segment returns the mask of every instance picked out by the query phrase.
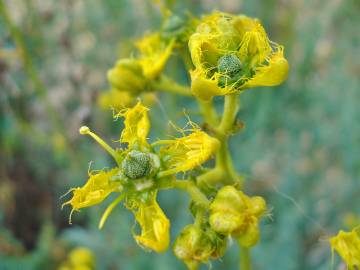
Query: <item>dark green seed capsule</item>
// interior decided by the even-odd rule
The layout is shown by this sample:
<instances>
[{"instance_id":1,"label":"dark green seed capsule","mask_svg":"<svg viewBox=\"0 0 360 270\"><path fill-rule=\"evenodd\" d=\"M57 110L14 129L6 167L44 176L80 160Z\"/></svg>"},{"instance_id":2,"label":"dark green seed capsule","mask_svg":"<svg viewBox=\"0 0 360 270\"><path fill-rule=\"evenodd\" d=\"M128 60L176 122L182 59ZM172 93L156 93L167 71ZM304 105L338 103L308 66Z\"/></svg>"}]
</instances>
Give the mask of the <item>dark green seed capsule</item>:
<instances>
[{"instance_id":1,"label":"dark green seed capsule","mask_svg":"<svg viewBox=\"0 0 360 270\"><path fill-rule=\"evenodd\" d=\"M231 77L235 75L236 73L240 72L242 68L242 64L239 58L234 54L229 54L221 57L218 61L218 72Z\"/></svg>"},{"instance_id":2,"label":"dark green seed capsule","mask_svg":"<svg viewBox=\"0 0 360 270\"><path fill-rule=\"evenodd\" d=\"M130 152L129 152L125 158L122 162L122 168L124 173L128 178L133 179L138 179L146 176L150 174L152 169L152 162L149 154L134 150Z\"/></svg>"}]
</instances>

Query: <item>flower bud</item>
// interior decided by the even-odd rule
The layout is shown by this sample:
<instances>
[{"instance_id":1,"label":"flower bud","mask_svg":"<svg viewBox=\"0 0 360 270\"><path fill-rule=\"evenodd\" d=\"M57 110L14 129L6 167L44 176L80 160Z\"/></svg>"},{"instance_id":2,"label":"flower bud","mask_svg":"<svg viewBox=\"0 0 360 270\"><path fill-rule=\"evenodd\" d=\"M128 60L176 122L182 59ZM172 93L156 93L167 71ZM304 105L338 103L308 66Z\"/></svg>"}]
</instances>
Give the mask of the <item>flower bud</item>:
<instances>
[{"instance_id":1,"label":"flower bud","mask_svg":"<svg viewBox=\"0 0 360 270\"><path fill-rule=\"evenodd\" d=\"M237 237L237 233L235 231L234 235L237 239L239 244L244 247L248 248L254 246L258 241L260 237L260 233L258 225L258 219L254 217L253 217L246 228L245 231L239 231L239 235Z\"/></svg>"},{"instance_id":2,"label":"flower bud","mask_svg":"<svg viewBox=\"0 0 360 270\"><path fill-rule=\"evenodd\" d=\"M146 85L147 83L145 77L144 79L143 71L142 67L138 60L132 59L120 59L113 68L108 71L108 79L112 87L118 90L123 91L127 91L134 94L137 94L146 90Z\"/></svg>"},{"instance_id":3,"label":"flower bud","mask_svg":"<svg viewBox=\"0 0 360 270\"><path fill-rule=\"evenodd\" d=\"M224 235L232 235L238 239L240 244L246 247L250 247L256 244L259 238L259 230L258 225L259 219L264 213L266 209L266 204L264 199L258 196L254 197L249 197L232 186L225 186L219 190L216 196L210 206L210 211L209 222L212 229L217 232Z\"/></svg>"},{"instance_id":4,"label":"flower bud","mask_svg":"<svg viewBox=\"0 0 360 270\"><path fill-rule=\"evenodd\" d=\"M174 243L173 250L176 257L181 260L187 265L189 269L193 269L201 263L207 263L209 259L216 259L220 257L224 254L226 247L226 242L224 238L220 236L215 232L210 229L209 230L205 230L195 225L192 224L185 227L180 234L176 239Z\"/></svg>"}]
</instances>

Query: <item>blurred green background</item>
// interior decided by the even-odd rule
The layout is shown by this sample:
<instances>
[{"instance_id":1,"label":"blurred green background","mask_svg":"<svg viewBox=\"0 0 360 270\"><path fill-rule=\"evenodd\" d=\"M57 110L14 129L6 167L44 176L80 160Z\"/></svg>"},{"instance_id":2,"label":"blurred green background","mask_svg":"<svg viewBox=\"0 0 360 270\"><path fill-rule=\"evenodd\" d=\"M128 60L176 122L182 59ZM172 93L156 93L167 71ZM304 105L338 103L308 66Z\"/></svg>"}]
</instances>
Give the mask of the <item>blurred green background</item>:
<instances>
[{"instance_id":1,"label":"blurred green background","mask_svg":"<svg viewBox=\"0 0 360 270\"><path fill-rule=\"evenodd\" d=\"M2 3L0 22L0 269L56 269L73 247L82 246L90 248L96 255L97 269L185 269L184 265L174 257L170 250L164 254L147 253L137 246L131 235L131 228L134 223L131 213L121 206L115 210L102 231L97 230L98 221L107 203L73 214L73 225L68 224L69 209L60 210L61 196L71 187L82 185L86 179L89 162L93 161L92 170L112 166L109 156L88 138L80 137L78 128L85 124L109 141L118 139L122 125L112 120L112 112L99 110L96 99L100 92L107 89L106 72L120 56L129 56L133 50L131 40L140 37L147 31L156 31L161 22L161 14L157 5L150 1L140 0L9 0ZM263 195L272 209L272 217L263 221L261 242L252 250L255 270L293 270L330 269L331 254L326 238L349 225L349 215L360 217L360 1L356 0L241 0L201 0L178 0L173 5L173 10L179 12L189 10L198 16L216 9L233 13L241 13L260 18L271 39L285 46L285 52L291 67L288 80L279 87L251 90L241 96L242 108L238 116L247 127L230 141L237 169L246 176L246 192ZM160 93L151 110L152 139L167 134L169 120L181 123L183 107L195 121L197 107L193 99ZM172 223L172 241L184 225L192 221L188 209L188 195L174 191L165 191L160 194L160 203ZM230 242L228 251L222 261L212 263L212 269L238 269L238 252L236 244ZM188 76L175 55L167 67L167 73L188 84ZM342 269L337 258L334 269ZM218 107L221 108L221 99L217 99ZM3 17L7 9L9 18Z\"/></svg>"}]
</instances>

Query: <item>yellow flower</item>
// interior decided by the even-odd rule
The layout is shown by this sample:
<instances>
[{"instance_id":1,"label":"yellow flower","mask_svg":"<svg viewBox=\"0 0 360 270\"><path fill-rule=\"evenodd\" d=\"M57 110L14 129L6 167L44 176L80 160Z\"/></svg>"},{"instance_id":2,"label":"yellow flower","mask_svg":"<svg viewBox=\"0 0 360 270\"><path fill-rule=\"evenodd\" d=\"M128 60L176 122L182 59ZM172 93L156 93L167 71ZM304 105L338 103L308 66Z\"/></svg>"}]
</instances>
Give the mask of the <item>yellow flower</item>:
<instances>
[{"instance_id":1,"label":"yellow flower","mask_svg":"<svg viewBox=\"0 0 360 270\"><path fill-rule=\"evenodd\" d=\"M157 191L152 191L148 193L140 194L144 197L136 196L128 199L125 204L134 214L136 220L139 224L141 228L141 235L134 235L136 241L140 245L153 250L157 252L164 252L168 247L170 239L169 235L170 223L166 216L158 204L156 200Z\"/></svg>"},{"instance_id":2,"label":"yellow flower","mask_svg":"<svg viewBox=\"0 0 360 270\"><path fill-rule=\"evenodd\" d=\"M288 72L288 64L283 54L283 47L269 40L264 29L258 20L241 15L237 16L219 12L215 12L212 14L204 17L198 27L196 32L190 37L189 43L189 47L192 59L195 66L195 70L191 71L192 84L191 88L194 95L202 99L208 100L217 95L224 95L241 91L248 88L259 86L271 86L280 84L286 79Z\"/></svg>"},{"instance_id":3,"label":"yellow flower","mask_svg":"<svg viewBox=\"0 0 360 270\"><path fill-rule=\"evenodd\" d=\"M360 267L360 239L358 235L354 229L350 232L344 232L341 229L337 235L329 239L332 251L332 252L336 251L344 261L347 265L350 270L354 270Z\"/></svg>"},{"instance_id":4,"label":"yellow flower","mask_svg":"<svg viewBox=\"0 0 360 270\"><path fill-rule=\"evenodd\" d=\"M164 157L164 162L167 170L160 173L164 176L180 172L184 172L193 169L202 164L212 157L218 149L220 145L220 143L217 139L210 136L206 133L202 131L197 127L194 127L189 135L171 140L158 141L161 143L168 145L160 148L160 155Z\"/></svg>"},{"instance_id":5,"label":"yellow flower","mask_svg":"<svg viewBox=\"0 0 360 270\"><path fill-rule=\"evenodd\" d=\"M162 40L159 33L154 33L152 34L146 35L141 39L136 42L136 45L140 52L141 53L139 57L139 63L141 64L144 75L147 79L152 80L158 77L163 70L167 61L171 55L174 45L174 40L170 40L169 42Z\"/></svg>"},{"instance_id":6,"label":"yellow flower","mask_svg":"<svg viewBox=\"0 0 360 270\"><path fill-rule=\"evenodd\" d=\"M91 270L95 269L96 264L95 259L95 257L93 253L90 249L83 247L77 247L70 252L67 259L64 263L62 263L58 269L59 270Z\"/></svg>"},{"instance_id":7,"label":"yellow flower","mask_svg":"<svg viewBox=\"0 0 360 270\"><path fill-rule=\"evenodd\" d=\"M200 263L207 263L209 259L217 259L223 256L226 249L226 240L222 237L211 230L205 230L195 225L192 224L187 226L182 230L180 234L176 239L173 246L173 250L176 257L181 260L186 264L189 269L196 269Z\"/></svg>"},{"instance_id":8,"label":"yellow flower","mask_svg":"<svg viewBox=\"0 0 360 270\"><path fill-rule=\"evenodd\" d=\"M141 92L146 91L147 87L147 82L144 76L142 66L137 59L119 59L116 64L115 67L109 70L107 76L112 88L122 91L126 91L133 94L138 94Z\"/></svg>"},{"instance_id":9,"label":"yellow flower","mask_svg":"<svg viewBox=\"0 0 360 270\"><path fill-rule=\"evenodd\" d=\"M125 117L124 123L125 127L122 131L120 141L124 143L128 143L128 148L132 149L136 146L143 146L147 147L148 145L147 140L147 136L150 128L150 124L148 114L149 109L142 105L140 101L133 107L119 112L115 117Z\"/></svg>"},{"instance_id":10,"label":"yellow flower","mask_svg":"<svg viewBox=\"0 0 360 270\"><path fill-rule=\"evenodd\" d=\"M259 238L259 230L258 225L259 219L264 213L266 209L266 204L263 198L258 196L253 197L249 197L232 186L225 186L220 189L210 206L210 215L209 219L212 229L217 232L226 235L231 234L236 237L241 245L245 247L250 247L256 244Z\"/></svg>"},{"instance_id":11,"label":"yellow flower","mask_svg":"<svg viewBox=\"0 0 360 270\"><path fill-rule=\"evenodd\" d=\"M70 189L72 190L68 191L74 193L71 199L63 204L62 207L69 204L73 207L71 213L74 211L78 211L79 209L92 206L100 203L106 198L113 192L120 191L121 188L117 182L111 180L112 177L117 174L118 170L115 168L109 171L101 171L95 174L89 173L89 178L85 185L81 187ZM70 215L70 224L71 222L71 214Z\"/></svg>"}]
</instances>

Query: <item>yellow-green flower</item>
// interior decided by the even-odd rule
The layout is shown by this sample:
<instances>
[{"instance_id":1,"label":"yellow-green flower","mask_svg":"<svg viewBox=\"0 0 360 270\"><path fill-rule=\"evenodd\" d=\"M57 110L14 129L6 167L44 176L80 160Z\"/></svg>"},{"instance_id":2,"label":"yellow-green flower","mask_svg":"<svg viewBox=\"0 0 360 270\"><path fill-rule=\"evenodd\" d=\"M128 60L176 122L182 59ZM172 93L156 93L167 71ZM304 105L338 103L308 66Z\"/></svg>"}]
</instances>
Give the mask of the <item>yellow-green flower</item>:
<instances>
[{"instance_id":1,"label":"yellow-green flower","mask_svg":"<svg viewBox=\"0 0 360 270\"><path fill-rule=\"evenodd\" d=\"M95 257L92 251L89 249L85 247L78 247L71 250L71 251L68 255L68 256L67 260L60 265L58 269L59 270L94 270L96 267Z\"/></svg>"},{"instance_id":2,"label":"yellow-green flower","mask_svg":"<svg viewBox=\"0 0 360 270\"><path fill-rule=\"evenodd\" d=\"M175 42L175 39L167 40L163 40L158 32L146 35L135 43L139 51L139 56L132 58L127 58L118 60L114 67L108 71L108 79L112 88L122 91L126 91L134 95L138 95L143 92L151 90L151 81L158 78L162 72L173 50Z\"/></svg>"},{"instance_id":3,"label":"yellow-green flower","mask_svg":"<svg viewBox=\"0 0 360 270\"><path fill-rule=\"evenodd\" d=\"M354 270L360 267L360 238L356 231L352 230L351 232L346 232L340 229L339 234L329 239L332 251L332 252L336 251L344 261L350 270Z\"/></svg>"},{"instance_id":4,"label":"yellow-green flower","mask_svg":"<svg viewBox=\"0 0 360 270\"><path fill-rule=\"evenodd\" d=\"M210 159L213 154L219 146L217 139L211 137L194 125L189 134L173 140L161 140L149 145L147 139L150 129L150 123L148 115L149 110L139 101L134 107L122 110L113 116L117 118L124 117L124 127L119 141L127 146L123 149L114 149L86 126L80 128L80 134L91 136L113 157L117 164L115 168L108 171L103 170L95 174L91 174L87 183L82 187L71 189L73 197L62 205L72 205L72 212L85 207L89 207L100 203L112 193L120 193L118 198L111 203L104 213L100 221L99 227L101 228L115 206L123 200L128 208L134 212L135 217L141 228L141 235L134 235L136 241L142 246L160 252L165 251L169 243L169 231L170 223L156 201L159 179L165 176L193 169ZM154 146L166 144L155 152Z\"/></svg>"},{"instance_id":5,"label":"yellow-green flower","mask_svg":"<svg viewBox=\"0 0 360 270\"><path fill-rule=\"evenodd\" d=\"M226 248L226 242L225 238L220 235L209 229L204 229L192 224L187 226L182 230L180 234L176 239L173 246L173 250L176 257L181 260L187 265L188 269L196 269L200 263L207 263L211 259L217 259L223 256L225 252Z\"/></svg>"},{"instance_id":6,"label":"yellow-green flower","mask_svg":"<svg viewBox=\"0 0 360 270\"><path fill-rule=\"evenodd\" d=\"M191 89L194 95L205 100L211 99L213 96L229 94L258 86L272 86L280 84L286 79L288 72L288 64L283 54L283 47L269 40L264 29L258 20L242 15L235 16L230 14L215 12L212 14L204 17L198 26L196 31L190 38L189 43L189 47L192 59L195 66L194 70L190 72L192 81Z\"/></svg>"},{"instance_id":7,"label":"yellow-green flower","mask_svg":"<svg viewBox=\"0 0 360 270\"><path fill-rule=\"evenodd\" d=\"M256 244L259 238L260 234L258 226L259 220L266 210L266 204L264 199L258 196L250 197L246 195L232 186L223 186L218 192L210 206L210 214L209 221L212 229L217 232L226 235L232 235L237 238L240 244L245 247L250 247Z\"/></svg>"}]
</instances>

